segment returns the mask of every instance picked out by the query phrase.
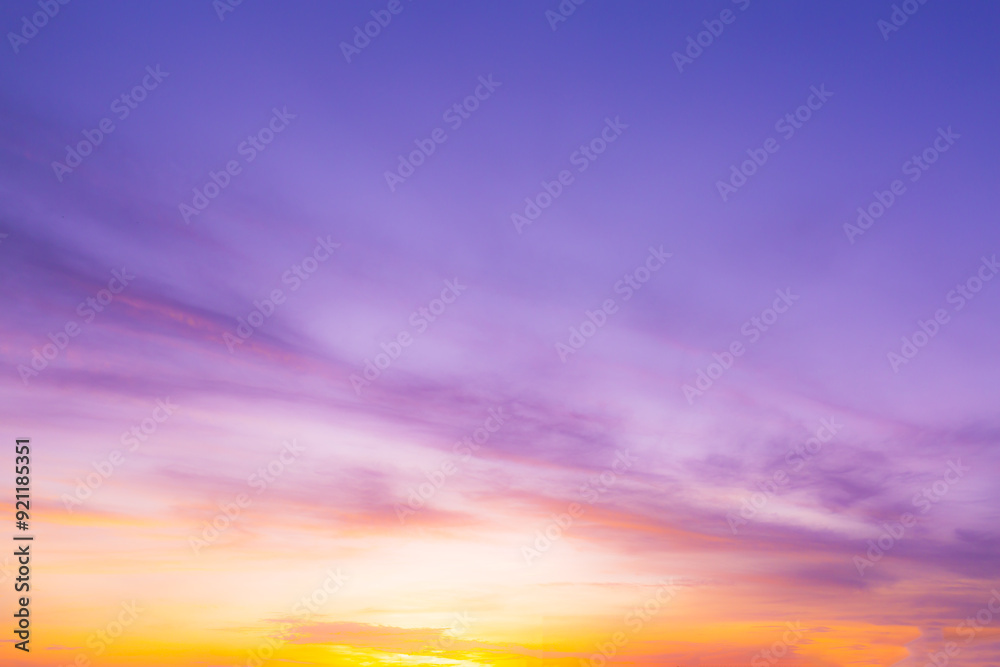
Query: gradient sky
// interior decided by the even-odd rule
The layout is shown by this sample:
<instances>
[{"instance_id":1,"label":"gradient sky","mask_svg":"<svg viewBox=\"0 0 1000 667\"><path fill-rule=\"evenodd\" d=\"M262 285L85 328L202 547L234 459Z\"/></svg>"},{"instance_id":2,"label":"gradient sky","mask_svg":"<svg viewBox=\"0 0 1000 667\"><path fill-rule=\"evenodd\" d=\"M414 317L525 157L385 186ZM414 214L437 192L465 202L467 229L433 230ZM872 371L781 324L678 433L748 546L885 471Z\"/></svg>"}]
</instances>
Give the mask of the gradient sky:
<instances>
[{"instance_id":1,"label":"gradient sky","mask_svg":"<svg viewBox=\"0 0 1000 667\"><path fill-rule=\"evenodd\" d=\"M348 62L342 44L389 2L283 3L248 0L220 15L219 2L188 0L168 3L67 3L32 36L0 48L0 249L3 448L28 435L33 442L33 651L27 660L3 631L3 665L248 665L273 649L273 665L598 666L617 636L614 665L922 666L953 641L952 665L1000 666L1000 594L997 469L1000 281L992 281L997 252L1000 5L930 0L891 32L892 2L584 2L564 21L552 22L559 2L400 3L401 11ZM385 173L440 128L447 137L405 181L388 187ZM771 139L776 152L724 200L717 184ZM52 167L107 117L115 127L69 174ZM844 229L897 179L904 190L862 235ZM232 160L239 171L197 216L180 210ZM831 94L791 136L775 123L808 102L814 88ZM18 34L38 3L14 0L0 8L0 28ZM276 111L294 116L250 162L244 141L270 124ZM512 221L549 183L569 182L530 225ZM707 22L723 31L679 72L676 59ZM147 67L165 74L124 119L118 99L149 78ZM245 341L237 328L276 289L282 300ZM446 111L485 87L494 88L458 126ZM603 323L578 351L565 352L588 313ZM906 164L945 136L947 149L923 172ZM5 618L14 608L10 556L0 562ZM644 265L657 268L629 298L621 280ZM577 151L602 134L615 139L592 161ZM135 275L118 294L104 293L115 272ZM935 335L908 348L921 324Z\"/></svg>"}]
</instances>

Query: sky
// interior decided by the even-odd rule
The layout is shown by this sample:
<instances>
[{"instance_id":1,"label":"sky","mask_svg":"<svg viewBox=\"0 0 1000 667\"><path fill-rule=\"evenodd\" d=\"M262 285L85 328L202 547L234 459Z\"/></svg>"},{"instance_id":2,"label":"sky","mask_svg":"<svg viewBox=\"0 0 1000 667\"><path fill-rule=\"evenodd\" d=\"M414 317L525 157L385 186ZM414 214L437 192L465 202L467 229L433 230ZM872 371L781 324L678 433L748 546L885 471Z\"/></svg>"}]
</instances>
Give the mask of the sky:
<instances>
[{"instance_id":1,"label":"sky","mask_svg":"<svg viewBox=\"0 0 1000 667\"><path fill-rule=\"evenodd\" d=\"M3 665L341 665L798 667L1000 665L998 327L1000 316L997 210L1000 7L987 3L904 2L766 3L759 0L612 3L593 0L448 4L408 0L339 3L187 0L160 4L13 0L0 7L0 300L0 424L6 465L14 465L15 438L31 439L31 653L8 628L0 638ZM16 613L16 557L0 556L0 612Z\"/></svg>"}]
</instances>

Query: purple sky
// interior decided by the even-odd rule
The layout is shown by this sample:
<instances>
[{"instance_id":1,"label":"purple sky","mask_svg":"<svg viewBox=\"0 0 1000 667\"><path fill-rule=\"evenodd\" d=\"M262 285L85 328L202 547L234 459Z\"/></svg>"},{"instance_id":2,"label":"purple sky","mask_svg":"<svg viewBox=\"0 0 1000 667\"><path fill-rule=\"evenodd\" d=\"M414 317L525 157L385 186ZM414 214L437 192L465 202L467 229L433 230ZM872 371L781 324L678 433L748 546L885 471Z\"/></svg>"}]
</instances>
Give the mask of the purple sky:
<instances>
[{"instance_id":1,"label":"purple sky","mask_svg":"<svg viewBox=\"0 0 1000 667\"><path fill-rule=\"evenodd\" d=\"M243 3L222 15L206 0L157 5L68 3L29 39L10 41L0 63L0 274L3 284L1 411L7 439L27 434L39 443L36 492L63 577L93 575L100 552L73 525L104 526L150 606L171 619L186 590L162 594L163 582L191 566L187 539L291 438L306 444L304 460L263 493L245 527L226 533L199 568L296 560L289 544L313 545L309 557L356 567L355 598L303 624L312 643L400 654L393 630L447 627L434 613L468 604L460 586L481 592L479 641L583 659L615 625L598 619L624 603L617 592L593 593L595 581L621 588L677 577L692 640L657 625L630 645L636 665L744 662L773 641L760 627L801 618L816 636L792 650L802 665L887 664L917 665L997 586L998 326L1000 322L997 133L1000 7L928 1L895 32L879 29L894 13L891 2L810 3L786 8L759 2L582 4L563 22L549 23L558 2L443 5L410 1L348 62L341 45L388 3ZM625 449L636 457L538 568L524 571L519 549ZM203 645L237 647L237 628L264 627L288 607L267 587L245 608L224 582L201 620L222 631ZM167 397L181 406L73 513L62 499ZM508 421L405 523L397 509L498 406ZM907 511L918 519L883 561L860 573L853 559ZM52 600L52 642L74 647L73 610L86 586ZM784 482L737 532L727 518L779 471ZM115 127L71 172L53 166L107 118ZM399 583L414 599L394 599L379 580L393 553L416 565ZM733 20L678 72L678 52L720 15ZM482 558L455 575L432 555L446 542ZM18 0L0 9L0 25L14 33L39 6ZM831 418L837 430L809 460L791 454ZM419 145L435 147L402 183L385 178ZM237 329L277 289L280 301L245 340ZM1000 665L983 640L963 650L966 665ZM519 217L547 186L559 195L528 225ZM197 215L186 214L213 176L226 186ZM891 199L885 213L859 234L857 209ZM602 324L580 349L570 347L589 312ZM542 634L520 616L537 606L549 624ZM122 269L135 276L117 294L101 293ZM152 654L160 633L151 620L141 639ZM360 384L384 351L400 354ZM68 344L43 362L49 340ZM107 592L109 610L129 593ZM740 186L720 196L720 181Z\"/></svg>"}]
</instances>

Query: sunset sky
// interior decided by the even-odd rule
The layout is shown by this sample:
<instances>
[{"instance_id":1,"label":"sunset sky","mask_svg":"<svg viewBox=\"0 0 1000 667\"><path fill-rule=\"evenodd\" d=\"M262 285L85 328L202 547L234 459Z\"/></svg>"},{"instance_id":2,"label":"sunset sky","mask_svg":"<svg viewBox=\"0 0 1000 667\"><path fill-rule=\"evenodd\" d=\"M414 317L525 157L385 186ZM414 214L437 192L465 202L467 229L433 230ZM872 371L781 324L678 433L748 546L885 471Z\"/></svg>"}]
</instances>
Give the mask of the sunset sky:
<instances>
[{"instance_id":1,"label":"sunset sky","mask_svg":"<svg viewBox=\"0 0 1000 667\"><path fill-rule=\"evenodd\" d=\"M999 226L1000 4L884 0L812 3L541 1L459 3L401 0L339 3L200 0L153 3L11 0L0 7L0 208L0 427L3 466L14 466L14 438L32 439L32 652L14 649L14 549L0 550L0 664L49 667L311 665L818 667L1000 666L1000 348ZM3 480L4 541L13 536L13 474Z\"/></svg>"}]
</instances>

